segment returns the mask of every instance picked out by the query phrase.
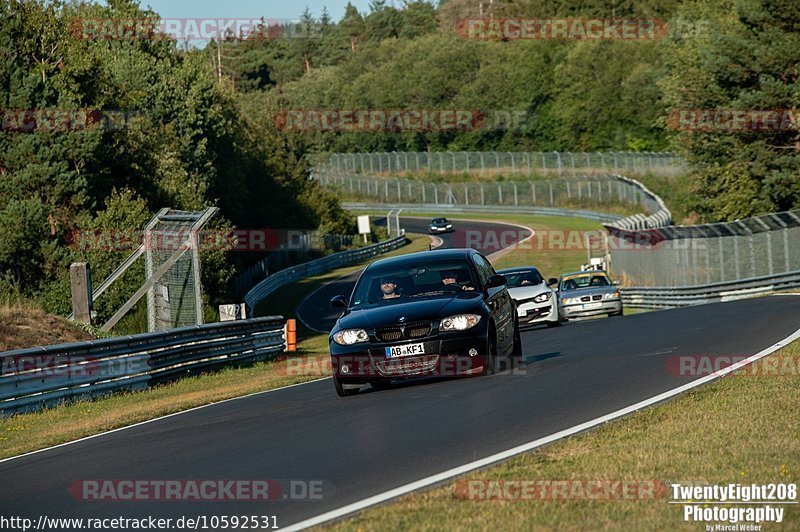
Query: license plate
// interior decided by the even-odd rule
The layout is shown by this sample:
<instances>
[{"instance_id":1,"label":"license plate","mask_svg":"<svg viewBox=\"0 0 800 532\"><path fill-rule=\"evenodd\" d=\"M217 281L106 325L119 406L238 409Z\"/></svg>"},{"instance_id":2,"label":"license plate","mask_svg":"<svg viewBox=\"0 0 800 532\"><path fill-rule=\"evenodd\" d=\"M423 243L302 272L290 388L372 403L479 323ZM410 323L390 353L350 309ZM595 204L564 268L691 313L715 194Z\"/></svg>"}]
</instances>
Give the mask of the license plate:
<instances>
[{"instance_id":1,"label":"license plate","mask_svg":"<svg viewBox=\"0 0 800 532\"><path fill-rule=\"evenodd\" d=\"M416 344L411 344L407 345L386 347L385 352L386 358L393 358L420 355L425 353L423 342Z\"/></svg>"},{"instance_id":2,"label":"license plate","mask_svg":"<svg viewBox=\"0 0 800 532\"><path fill-rule=\"evenodd\" d=\"M598 302L599 303L594 303L584 304L583 306L583 310L592 310L602 308L602 303Z\"/></svg>"}]
</instances>

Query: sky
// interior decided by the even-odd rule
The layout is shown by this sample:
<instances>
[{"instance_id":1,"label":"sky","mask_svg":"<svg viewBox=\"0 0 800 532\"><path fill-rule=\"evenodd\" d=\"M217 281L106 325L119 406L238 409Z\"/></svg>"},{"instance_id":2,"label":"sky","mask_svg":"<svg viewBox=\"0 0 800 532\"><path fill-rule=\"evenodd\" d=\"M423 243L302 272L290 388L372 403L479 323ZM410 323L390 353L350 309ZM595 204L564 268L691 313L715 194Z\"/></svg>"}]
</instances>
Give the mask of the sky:
<instances>
[{"instance_id":1,"label":"sky","mask_svg":"<svg viewBox=\"0 0 800 532\"><path fill-rule=\"evenodd\" d=\"M348 0L193 0L140 0L140 6L145 7L150 7L164 18L259 18L263 16L266 19L298 19L307 5L314 16L318 18L322 14L323 7L327 7L329 13L334 21L339 21L344 14L344 10ZM362 13L368 12L370 0L349 0Z\"/></svg>"}]
</instances>

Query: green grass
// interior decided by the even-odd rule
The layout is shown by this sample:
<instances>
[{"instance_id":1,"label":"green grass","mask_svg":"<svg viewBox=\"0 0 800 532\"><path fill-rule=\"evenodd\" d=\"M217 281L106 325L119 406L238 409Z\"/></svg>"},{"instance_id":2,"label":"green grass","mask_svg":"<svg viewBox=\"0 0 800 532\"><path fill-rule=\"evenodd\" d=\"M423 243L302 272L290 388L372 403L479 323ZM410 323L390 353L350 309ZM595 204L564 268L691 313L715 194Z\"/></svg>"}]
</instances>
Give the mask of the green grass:
<instances>
[{"instance_id":1,"label":"green grass","mask_svg":"<svg viewBox=\"0 0 800 532\"><path fill-rule=\"evenodd\" d=\"M685 394L665 404L650 408L592 431L516 457L497 466L467 475L458 480L528 480L533 481L594 480L677 481L682 483L741 484L797 483L800 479L800 396L800 374L784 376L734 376L722 379ZM483 501L460 498L456 481L427 491L404 497L393 503L367 510L355 517L329 526L333 530L663 530L671 529L703 530L704 524L683 522L681 505L668 504L669 497L646 500L569 500ZM762 530L797 530L800 526L800 511L796 506L785 505L784 522L780 525L767 524ZM774 355L791 358L795 368L800 367L800 344L799 340Z\"/></svg>"}]
</instances>

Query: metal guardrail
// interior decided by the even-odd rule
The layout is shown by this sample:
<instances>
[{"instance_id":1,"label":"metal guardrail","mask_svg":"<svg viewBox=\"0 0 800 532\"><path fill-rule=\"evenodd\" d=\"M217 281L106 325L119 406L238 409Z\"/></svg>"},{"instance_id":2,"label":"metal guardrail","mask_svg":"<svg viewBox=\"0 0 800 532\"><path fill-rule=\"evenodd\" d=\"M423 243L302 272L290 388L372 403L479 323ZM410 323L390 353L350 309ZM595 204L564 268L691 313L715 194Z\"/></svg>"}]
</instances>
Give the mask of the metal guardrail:
<instances>
[{"instance_id":1,"label":"metal guardrail","mask_svg":"<svg viewBox=\"0 0 800 532\"><path fill-rule=\"evenodd\" d=\"M680 307L727 301L761 295L789 289L800 288L800 271L792 272L697 286L667 287L640 287L622 288L621 292L625 305L634 308L649 308L654 309Z\"/></svg>"},{"instance_id":2,"label":"metal guardrail","mask_svg":"<svg viewBox=\"0 0 800 532\"><path fill-rule=\"evenodd\" d=\"M349 210L372 211L381 211L390 208L401 208L405 211L432 212L444 214L449 213L484 213L488 212L497 213L526 214L567 217L577 217L605 223L611 223L621 220L621 216L593 211L531 206L482 206L478 205L472 206L452 204L394 204L372 203L342 203L343 208Z\"/></svg>"},{"instance_id":3,"label":"metal guardrail","mask_svg":"<svg viewBox=\"0 0 800 532\"><path fill-rule=\"evenodd\" d=\"M340 252L279 271L271 275L251 289L245 297L248 311L252 313L256 306L269 295L281 287L298 280L329 271L338 267L357 262L398 248L406 243L406 236L401 236L372 245L357 249Z\"/></svg>"},{"instance_id":4,"label":"metal guardrail","mask_svg":"<svg viewBox=\"0 0 800 532\"><path fill-rule=\"evenodd\" d=\"M26 349L0 353L0 416L37 410L69 400L93 398L117 391L143 389L152 384L171 379L179 375L234 362L264 359L284 351L284 317L274 316L241 321L182 327L169 331Z\"/></svg>"},{"instance_id":5,"label":"metal guardrail","mask_svg":"<svg viewBox=\"0 0 800 532\"><path fill-rule=\"evenodd\" d=\"M617 179L627 182L639 189L640 193L646 197L649 204L657 206L649 216L638 214L624 218L612 223L608 224L608 227L620 230L640 230L662 228L672 225L672 215L661 197L651 191L639 181L621 176L616 176Z\"/></svg>"}]
</instances>

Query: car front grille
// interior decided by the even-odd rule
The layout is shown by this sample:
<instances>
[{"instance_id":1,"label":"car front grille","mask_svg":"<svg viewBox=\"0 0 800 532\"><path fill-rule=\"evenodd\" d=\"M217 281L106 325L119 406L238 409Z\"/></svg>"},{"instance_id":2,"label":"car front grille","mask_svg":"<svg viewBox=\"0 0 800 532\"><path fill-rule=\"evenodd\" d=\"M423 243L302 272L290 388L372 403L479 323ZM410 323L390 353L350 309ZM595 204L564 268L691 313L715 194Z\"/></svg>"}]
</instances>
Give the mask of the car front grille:
<instances>
[{"instance_id":1,"label":"car front grille","mask_svg":"<svg viewBox=\"0 0 800 532\"><path fill-rule=\"evenodd\" d=\"M423 355L425 356L385 360L375 360L375 366L380 376L388 377L398 377L416 375L429 372L435 369L439 359L439 355Z\"/></svg>"},{"instance_id":2,"label":"car front grille","mask_svg":"<svg viewBox=\"0 0 800 532\"><path fill-rule=\"evenodd\" d=\"M593 301L598 301L602 300L603 295L596 295L592 297Z\"/></svg>"},{"instance_id":3,"label":"car front grille","mask_svg":"<svg viewBox=\"0 0 800 532\"><path fill-rule=\"evenodd\" d=\"M382 327L376 329L376 336L379 341L386 342L408 339L416 339L423 338L430 335L432 328L431 323L419 322L421 323L412 323L407 325L399 326Z\"/></svg>"}]
</instances>

